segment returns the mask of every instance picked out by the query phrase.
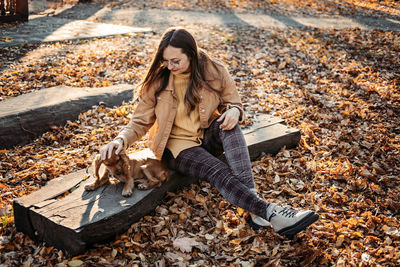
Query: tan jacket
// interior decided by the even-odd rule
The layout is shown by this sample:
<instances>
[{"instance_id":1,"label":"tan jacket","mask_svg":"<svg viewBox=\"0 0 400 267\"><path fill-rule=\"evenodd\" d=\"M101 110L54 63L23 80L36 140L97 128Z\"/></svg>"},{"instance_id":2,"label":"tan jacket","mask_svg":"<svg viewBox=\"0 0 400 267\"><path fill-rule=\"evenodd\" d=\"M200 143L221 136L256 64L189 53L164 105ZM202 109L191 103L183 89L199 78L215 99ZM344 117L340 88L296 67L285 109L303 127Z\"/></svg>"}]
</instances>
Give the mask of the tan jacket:
<instances>
[{"instance_id":1,"label":"tan jacket","mask_svg":"<svg viewBox=\"0 0 400 267\"><path fill-rule=\"evenodd\" d=\"M155 92L159 85L158 83L151 87L139 97L139 102L130 121L119 134L116 138L123 138L125 149L143 136L150 130L148 145L157 158L161 159L169 137L176 113L178 103L174 92L173 83L173 75L171 74L169 78L169 82L166 88L155 97ZM198 105L200 116L201 128L208 128L214 119L215 119L226 110L234 106L239 108L241 112L240 121L244 121L244 113L239 95L234 82L227 70L221 63L215 62L220 72L220 75L210 62L208 61L205 76L206 80L216 91L211 91L203 87L200 92L200 101Z\"/></svg>"}]
</instances>

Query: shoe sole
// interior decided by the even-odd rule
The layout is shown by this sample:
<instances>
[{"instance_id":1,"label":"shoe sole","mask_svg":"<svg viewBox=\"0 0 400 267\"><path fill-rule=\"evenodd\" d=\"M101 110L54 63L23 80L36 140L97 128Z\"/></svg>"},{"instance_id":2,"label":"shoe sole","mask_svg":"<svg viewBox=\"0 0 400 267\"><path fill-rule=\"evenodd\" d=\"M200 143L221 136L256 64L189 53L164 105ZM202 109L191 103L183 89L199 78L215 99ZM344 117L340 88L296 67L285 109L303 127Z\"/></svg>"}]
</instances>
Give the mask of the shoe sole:
<instances>
[{"instance_id":1,"label":"shoe sole","mask_svg":"<svg viewBox=\"0 0 400 267\"><path fill-rule=\"evenodd\" d=\"M298 233L306 228L317 220L318 220L319 216L319 215L313 212L312 212L301 220L295 224L289 227L284 228L277 232L279 234L289 239L293 239L294 236Z\"/></svg>"}]
</instances>

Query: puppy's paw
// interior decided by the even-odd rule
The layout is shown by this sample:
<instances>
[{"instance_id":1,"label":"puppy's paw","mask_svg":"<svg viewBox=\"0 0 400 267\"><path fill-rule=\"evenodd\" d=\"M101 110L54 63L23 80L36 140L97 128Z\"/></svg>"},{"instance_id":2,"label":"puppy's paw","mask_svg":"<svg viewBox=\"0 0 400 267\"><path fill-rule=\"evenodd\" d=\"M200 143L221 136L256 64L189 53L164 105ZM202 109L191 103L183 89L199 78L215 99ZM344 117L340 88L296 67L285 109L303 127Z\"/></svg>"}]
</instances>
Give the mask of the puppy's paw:
<instances>
[{"instance_id":1,"label":"puppy's paw","mask_svg":"<svg viewBox=\"0 0 400 267\"><path fill-rule=\"evenodd\" d=\"M132 195L133 191L133 190L129 188L130 189L126 189L124 188L122 192L122 195L125 197L130 197Z\"/></svg>"},{"instance_id":2,"label":"puppy's paw","mask_svg":"<svg viewBox=\"0 0 400 267\"><path fill-rule=\"evenodd\" d=\"M137 185L138 189L142 190L146 190L150 188L149 187L147 184L141 183Z\"/></svg>"},{"instance_id":3,"label":"puppy's paw","mask_svg":"<svg viewBox=\"0 0 400 267\"><path fill-rule=\"evenodd\" d=\"M97 187L94 183L93 184L89 184L85 185L84 189L87 191L92 191L96 189Z\"/></svg>"},{"instance_id":4,"label":"puppy's paw","mask_svg":"<svg viewBox=\"0 0 400 267\"><path fill-rule=\"evenodd\" d=\"M160 181L165 182L169 181L170 177L169 171L164 171L161 176L160 179Z\"/></svg>"}]
</instances>

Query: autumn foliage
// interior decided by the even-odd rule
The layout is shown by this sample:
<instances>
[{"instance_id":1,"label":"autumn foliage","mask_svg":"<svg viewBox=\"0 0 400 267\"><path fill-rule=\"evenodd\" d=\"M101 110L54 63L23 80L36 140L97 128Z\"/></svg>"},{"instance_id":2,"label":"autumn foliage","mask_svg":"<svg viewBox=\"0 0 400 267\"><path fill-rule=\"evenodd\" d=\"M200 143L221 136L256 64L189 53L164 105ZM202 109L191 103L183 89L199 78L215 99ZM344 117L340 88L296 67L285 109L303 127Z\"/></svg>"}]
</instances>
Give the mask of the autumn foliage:
<instances>
[{"instance_id":1,"label":"autumn foliage","mask_svg":"<svg viewBox=\"0 0 400 267\"><path fill-rule=\"evenodd\" d=\"M161 205L151 214L134 223L128 231L109 243L96 245L85 254L72 259L56 249L32 242L28 237L15 231L11 208L12 200L38 189L51 179L89 166L94 155L100 147L113 138L128 121L136 103L125 103L120 107L109 108L99 105L61 127L56 127L28 145L0 151L0 263L20 266L25 262L37 266L41 265L78 266L83 263L89 266L134 265L159 266L183 263L223 266L398 266L400 262L400 118L400 33L392 31L349 29L288 28L284 29L256 28L249 26L215 27L188 25L188 29L195 33L201 47L227 65L240 91L248 117L247 124L251 123L256 113L267 113L283 118L288 125L300 129L302 134L299 146L295 149L284 149L276 155L266 155L252 163L255 180L260 193L267 200L315 210L320 214L320 220L292 241L285 240L269 229L254 232L246 222L247 212L227 203L216 190L206 183L191 186L167 195ZM140 34L81 41L70 41L38 45L27 45L2 49L0 87L1 100L50 86L65 85L84 87L94 87L120 83L138 83L149 64L161 31L156 34ZM313 1L287 1L267 1L269 6L278 8L284 13L295 12L290 8L296 2L301 12L323 15L344 12L339 6L353 5L353 12L362 12L367 8L375 15L379 12L398 17L399 1L323 1L316 7ZM215 1L233 9L257 10L262 1L224 1ZM190 1L146 1L146 5L161 3L170 9L175 4L182 8L189 8ZM145 138L132 147L131 151L145 148ZM197 1L199 9L205 10L210 1ZM132 6L143 1L123 3Z\"/></svg>"}]
</instances>

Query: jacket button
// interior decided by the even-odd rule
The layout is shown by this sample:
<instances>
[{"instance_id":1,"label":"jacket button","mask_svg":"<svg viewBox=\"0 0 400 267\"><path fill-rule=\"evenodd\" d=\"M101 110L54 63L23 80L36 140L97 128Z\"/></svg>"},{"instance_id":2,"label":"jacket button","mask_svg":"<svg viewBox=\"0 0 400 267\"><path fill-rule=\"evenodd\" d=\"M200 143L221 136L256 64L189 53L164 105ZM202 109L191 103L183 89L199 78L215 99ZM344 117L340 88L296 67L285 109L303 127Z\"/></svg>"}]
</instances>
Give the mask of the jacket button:
<instances>
[{"instance_id":1,"label":"jacket button","mask_svg":"<svg viewBox=\"0 0 400 267\"><path fill-rule=\"evenodd\" d=\"M203 99L203 96L201 94L200 99Z\"/></svg>"},{"instance_id":2,"label":"jacket button","mask_svg":"<svg viewBox=\"0 0 400 267\"><path fill-rule=\"evenodd\" d=\"M205 111L205 109L201 109L201 112L204 113Z\"/></svg>"}]
</instances>

